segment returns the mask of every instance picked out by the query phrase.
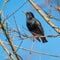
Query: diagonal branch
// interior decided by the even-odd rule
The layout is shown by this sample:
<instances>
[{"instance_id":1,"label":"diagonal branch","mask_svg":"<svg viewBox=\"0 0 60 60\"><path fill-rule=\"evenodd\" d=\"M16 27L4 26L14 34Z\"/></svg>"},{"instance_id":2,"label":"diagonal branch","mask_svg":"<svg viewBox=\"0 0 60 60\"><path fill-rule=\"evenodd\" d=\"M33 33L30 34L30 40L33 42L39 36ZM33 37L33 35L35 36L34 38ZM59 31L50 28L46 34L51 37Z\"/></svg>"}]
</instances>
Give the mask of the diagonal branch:
<instances>
[{"instance_id":1,"label":"diagonal branch","mask_svg":"<svg viewBox=\"0 0 60 60\"><path fill-rule=\"evenodd\" d=\"M42 10L42 9L35 4L33 0L29 0L29 1L32 5L37 11L44 19L55 31L59 34L60 34L60 29L51 22L50 20Z\"/></svg>"},{"instance_id":2,"label":"diagonal branch","mask_svg":"<svg viewBox=\"0 0 60 60\"><path fill-rule=\"evenodd\" d=\"M11 47L14 54L18 60L22 60L21 59L17 53L12 41L7 32L4 26L1 21L0 19L0 24L4 34L5 34L6 37Z\"/></svg>"},{"instance_id":3,"label":"diagonal branch","mask_svg":"<svg viewBox=\"0 0 60 60\"><path fill-rule=\"evenodd\" d=\"M27 2L27 0L19 7L17 8L19 9L17 9L11 14L6 18L5 18L4 22L12 16L22 8Z\"/></svg>"},{"instance_id":4,"label":"diagonal branch","mask_svg":"<svg viewBox=\"0 0 60 60\"><path fill-rule=\"evenodd\" d=\"M4 8L6 4L8 1L9 0L5 0L1 10L0 17L0 24L1 28L3 31L3 32L5 35L9 43L14 55L16 56L17 60L21 60L21 58L17 53L13 43L11 38L9 36L6 30L4 25L3 25L1 17L3 13ZM3 16L3 18L4 18L4 17Z\"/></svg>"},{"instance_id":5,"label":"diagonal branch","mask_svg":"<svg viewBox=\"0 0 60 60\"><path fill-rule=\"evenodd\" d=\"M52 54L50 54L46 53L33 50L31 50L31 52L43 55L49 56L53 57L60 58L60 56ZM25 48L14 45L15 47L26 51L30 51L30 49ZM3 44L8 44L9 46L9 43L2 41L5 43Z\"/></svg>"},{"instance_id":6,"label":"diagonal branch","mask_svg":"<svg viewBox=\"0 0 60 60\"><path fill-rule=\"evenodd\" d=\"M34 51L36 50L31 50L31 52L32 52L43 55L55 57L60 58L60 56L55 55L42 52ZM30 51L30 49L25 48L16 46L15 47L23 50Z\"/></svg>"},{"instance_id":7,"label":"diagonal branch","mask_svg":"<svg viewBox=\"0 0 60 60\"><path fill-rule=\"evenodd\" d=\"M14 56L12 55L4 44L5 43L1 40L0 39L0 43L3 48L12 60L15 60Z\"/></svg>"}]
</instances>

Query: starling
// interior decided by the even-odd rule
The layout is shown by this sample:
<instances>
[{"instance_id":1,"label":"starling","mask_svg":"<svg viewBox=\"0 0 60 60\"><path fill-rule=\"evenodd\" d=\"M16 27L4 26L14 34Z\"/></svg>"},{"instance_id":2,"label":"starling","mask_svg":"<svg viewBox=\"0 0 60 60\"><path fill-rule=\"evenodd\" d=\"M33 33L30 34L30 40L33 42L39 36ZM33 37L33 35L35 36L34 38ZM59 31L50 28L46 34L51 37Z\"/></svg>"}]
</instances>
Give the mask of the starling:
<instances>
[{"instance_id":1,"label":"starling","mask_svg":"<svg viewBox=\"0 0 60 60\"><path fill-rule=\"evenodd\" d=\"M24 12L26 15L27 21L26 19L26 24L29 31L35 36L44 36L44 32L40 22L35 18L32 12ZM43 43L48 42L45 37L41 37L41 39ZM36 37L37 40L40 41L39 37Z\"/></svg>"}]
</instances>

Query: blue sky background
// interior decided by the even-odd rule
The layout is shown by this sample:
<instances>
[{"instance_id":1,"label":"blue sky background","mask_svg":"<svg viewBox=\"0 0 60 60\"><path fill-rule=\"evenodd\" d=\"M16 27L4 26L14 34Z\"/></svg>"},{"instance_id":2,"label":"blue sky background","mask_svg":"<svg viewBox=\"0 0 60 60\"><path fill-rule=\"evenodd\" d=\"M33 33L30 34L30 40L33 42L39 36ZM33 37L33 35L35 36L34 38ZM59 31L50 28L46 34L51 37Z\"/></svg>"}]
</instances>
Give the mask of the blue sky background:
<instances>
[{"instance_id":1,"label":"blue sky background","mask_svg":"<svg viewBox=\"0 0 60 60\"><path fill-rule=\"evenodd\" d=\"M35 17L36 18L40 21L43 27L45 33L45 37L46 36L54 34L57 34L46 22L39 14L36 10L34 10L32 6L28 1L19 11L14 14L16 19L17 24L21 33L24 34L24 32L30 36L32 35L28 30L26 26L26 16L21 12L24 11L29 11L33 12L33 13ZM45 44L41 42L39 42L36 40L35 39L33 50L40 52L49 53L47 54L52 54L60 56L60 37L55 37L57 38L47 38L48 42L49 43L45 43ZM17 7L19 7L26 1L24 0L9 0L9 1L6 5L4 11L4 16L7 17L17 9L19 8ZM39 54L31 52L33 53L30 55L30 60L60 60L60 58L53 57ZM24 51L26 50L19 49L18 53L23 59L24 60L28 60L29 51ZM30 49L32 45L32 43L31 39L25 39L22 44L21 47L25 48ZM5 60L5 59L7 56L6 52L5 52L1 46L0 47L0 60ZM8 20L7 22L11 23L9 25L10 28L15 29L16 29L16 28L13 17L12 15ZM14 39L14 43L16 46L20 46L19 45L22 40L21 40L16 37L12 38ZM59 16L58 12L52 9L52 11L51 11L54 16L59 18ZM56 24L59 28L60 26L60 22L57 21L53 19L51 21L55 23L53 24ZM0 34L0 39L3 39L1 40L6 41L6 39L4 35L2 34ZM39 4L43 3L45 1L43 0L35 0L36 3ZM0 10L2 8L3 0L0 0ZM7 46L9 50L11 50L10 45L9 47L6 43L6 47ZM47 12L48 11L46 6L44 6L44 8Z\"/></svg>"}]
</instances>

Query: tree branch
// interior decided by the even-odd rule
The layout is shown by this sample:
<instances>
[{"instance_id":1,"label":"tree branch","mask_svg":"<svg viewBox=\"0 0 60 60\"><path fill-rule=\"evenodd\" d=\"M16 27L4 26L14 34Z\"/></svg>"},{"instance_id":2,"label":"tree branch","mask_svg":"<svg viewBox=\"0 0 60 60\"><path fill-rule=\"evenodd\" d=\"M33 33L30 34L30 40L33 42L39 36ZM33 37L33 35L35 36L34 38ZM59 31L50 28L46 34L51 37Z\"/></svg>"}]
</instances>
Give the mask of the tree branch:
<instances>
[{"instance_id":1,"label":"tree branch","mask_svg":"<svg viewBox=\"0 0 60 60\"><path fill-rule=\"evenodd\" d=\"M42 52L34 51L36 50L31 50L31 52L43 55L55 57L60 58L60 56L54 55L55 54L50 54ZM25 48L14 45L15 47L26 51L30 51L30 49ZM4 44L8 44L9 46L9 43L8 42L4 42Z\"/></svg>"},{"instance_id":2,"label":"tree branch","mask_svg":"<svg viewBox=\"0 0 60 60\"><path fill-rule=\"evenodd\" d=\"M0 39L0 43L3 48L12 60L15 60L14 56L12 55L4 44L5 43L1 40Z\"/></svg>"},{"instance_id":3,"label":"tree branch","mask_svg":"<svg viewBox=\"0 0 60 60\"><path fill-rule=\"evenodd\" d=\"M55 55L42 52L34 51L36 50L31 50L31 52L32 52L43 55L55 57L60 58L60 56ZM30 49L25 48L16 46L15 47L23 50L30 51Z\"/></svg>"},{"instance_id":4,"label":"tree branch","mask_svg":"<svg viewBox=\"0 0 60 60\"><path fill-rule=\"evenodd\" d=\"M3 15L3 11L5 6L8 1L9 0L5 0L0 13L0 24L1 28L3 31L3 32L5 35L9 43L14 55L16 56L17 60L21 60L21 58L17 53L13 43L11 38L9 36L7 32L3 23L2 24L2 20L1 16ZM3 16L3 18L4 18L4 17Z\"/></svg>"},{"instance_id":5,"label":"tree branch","mask_svg":"<svg viewBox=\"0 0 60 60\"><path fill-rule=\"evenodd\" d=\"M29 1L32 5L37 11L44 19L55 31L59 34L60 34L60 29L51 22L50 20L42 10L42 9L35 4L33 0L29 0Z\"/></svg>"},{"instance_id":6,"label":"tree branch","mask_svg":"<svg viewBox=\"0 0 60 60\"><path fill-rule=\"evenodd\" d=\"M1 21L0 19L0 24L3 31L11 47L14 54L18 60L22 60L21 59L17 53L12 41L7 32L4 26Z\"/></svg>"}]
</instances>

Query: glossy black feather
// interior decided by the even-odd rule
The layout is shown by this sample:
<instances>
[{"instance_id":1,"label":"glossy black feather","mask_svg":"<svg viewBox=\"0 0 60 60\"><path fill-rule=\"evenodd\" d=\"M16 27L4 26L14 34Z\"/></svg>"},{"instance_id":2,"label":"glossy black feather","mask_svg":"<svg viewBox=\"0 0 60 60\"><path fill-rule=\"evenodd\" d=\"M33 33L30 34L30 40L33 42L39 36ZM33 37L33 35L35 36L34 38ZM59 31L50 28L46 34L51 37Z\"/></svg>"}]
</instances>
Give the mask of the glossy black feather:
<instances>
[{"instance_id":1,"label":"glossy black feather","mask_svg":"<svg viewBox=\"0 0 60 60\"><path fill-rule=\"evenodd\" d=\"M35 36L37 35L38 36L39 35L44 36L44 32L40 22L35 18L34 19L34 15L30 12L27 12L26 16L27 20L26 23L28 28L31 33ZM43 43L47 42L46 38L45 37L41 37L41 39ZM35 38L39 41L41 40L39 38Z\"/></svg>"}]
</instances>

